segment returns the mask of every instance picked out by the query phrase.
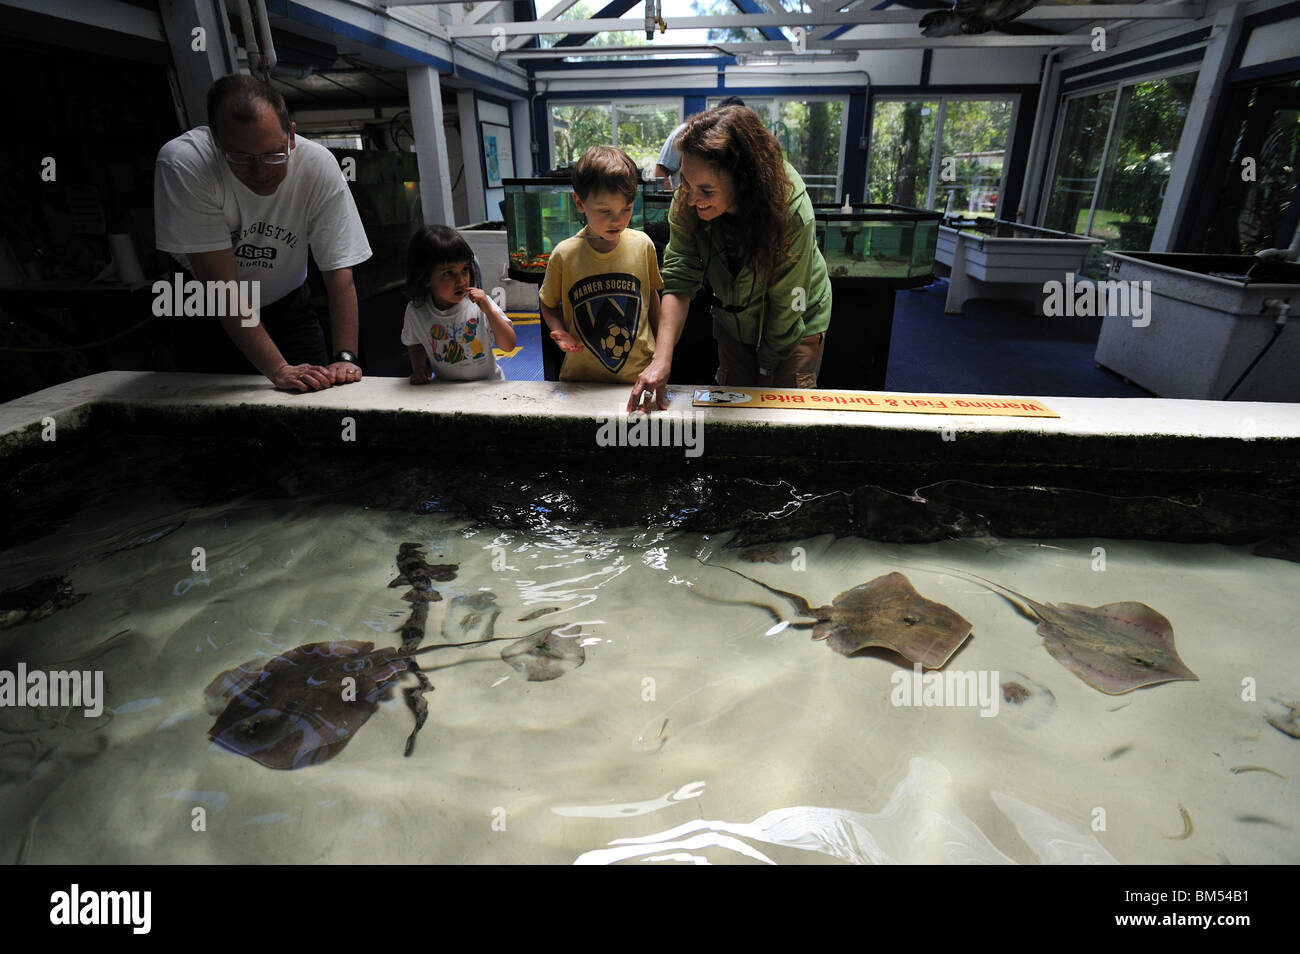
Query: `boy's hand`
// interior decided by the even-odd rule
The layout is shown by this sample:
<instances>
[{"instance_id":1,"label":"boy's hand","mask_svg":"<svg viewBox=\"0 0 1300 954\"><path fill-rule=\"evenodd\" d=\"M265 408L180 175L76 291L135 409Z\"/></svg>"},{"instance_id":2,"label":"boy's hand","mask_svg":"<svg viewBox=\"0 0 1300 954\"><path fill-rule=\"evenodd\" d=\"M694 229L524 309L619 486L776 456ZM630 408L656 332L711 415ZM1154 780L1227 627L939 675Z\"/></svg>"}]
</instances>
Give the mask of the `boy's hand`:
<instances>
[{"instance_id":1,"label":"boy's hand","mask_svg":"<svg viewBox=\"0 0 1300 954\"><path fill-rule=\"evenodd\" d=\"M422 385L427 384L430 380L429 374L426 372L418 372L412 374L410 378L410 383L414 385Z\"/></svg>"},{"instance_id":2,"label":"boy's hand","mask_svg":"<svg viewBox=\"0 0 1300 954\"><path fill-rule=\"evenodd\" d=\"M549 335L563 351L571 353L580 352L585 350L584 346L575 338L570 334L564 331L554 331Z\"/></svg>"}]
</instances>

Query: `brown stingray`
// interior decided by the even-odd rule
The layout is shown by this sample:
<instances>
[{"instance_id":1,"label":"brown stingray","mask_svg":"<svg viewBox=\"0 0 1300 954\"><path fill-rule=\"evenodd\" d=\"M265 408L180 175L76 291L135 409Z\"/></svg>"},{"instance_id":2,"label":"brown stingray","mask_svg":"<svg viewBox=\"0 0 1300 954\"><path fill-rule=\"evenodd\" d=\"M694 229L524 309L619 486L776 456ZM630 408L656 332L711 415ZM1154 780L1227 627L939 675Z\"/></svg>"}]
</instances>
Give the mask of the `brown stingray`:
<instances>
[{"instance_id":1,"label":"brown stingray","mask_svg":"<svg viewBox=\"0 0 1300 954\"><path fill-rule=\"evenodd\" d=\"M479 642L433 646L409 654L396 647L374 648L371 642L341 640L299 646L263 663L256 659L219 674L204 690L211 711L220 713L208 733L213 742L273 769L296 769L323 762L340 752L371 715L402 673L411 672L419 684L403 691L416 723L406 743L404 755L412 755L416 737L428 715L424 694L434 688L412 657L440 649L483 645Z\"/></svg>"},{"instance_id":2,"label":"brown stingray","mask_svg":"<svg viewBox=\"0 0 1300 954\"><path fill-rule=\"evenodd\" d=\"M1025 615L1038 621L1037 633L1044 638L1047 650L1055 659L1089 685L1107 694L1122 694L1141 687L1173 681L1198 681L1199 677L1184 664L1176 652L1171 624L1162 614L1143 603L1127 601L1092 607L1069 603L1053 604L1038 603L1004 586L971 574L962 574L974 579L1000 595ZM1010 596L1017 598L1029 607L1018 605Z\"/></svg>"},{"instance_id":3,"label":"brown stingray","mask_svg":"<svg viewBox=\"0 0 1300 954\"><path fill-rule=\"evenodd\" d=\"M930 669L941 668L971 633L971 624L947 606L923 598L902 573L892 572L839 594L830 605L813 608L799 595L775 589L736 571L731 571L788 600L799 614L816 620L812 635L813 639L826 639L830 648L848 657L868 647L883 647L897 652L911 661Z\"/></svg>"}]
</instances>

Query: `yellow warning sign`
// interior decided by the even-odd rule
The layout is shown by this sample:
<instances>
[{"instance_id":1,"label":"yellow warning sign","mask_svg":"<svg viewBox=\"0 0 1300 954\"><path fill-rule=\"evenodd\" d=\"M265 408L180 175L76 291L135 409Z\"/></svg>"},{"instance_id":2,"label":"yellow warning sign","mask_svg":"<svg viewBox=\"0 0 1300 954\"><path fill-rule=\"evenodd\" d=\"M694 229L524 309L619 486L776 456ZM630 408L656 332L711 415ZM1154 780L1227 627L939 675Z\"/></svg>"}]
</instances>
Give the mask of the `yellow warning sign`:
<instances>
[{"instance_id":1,"label":"yellow warning sign","mask_svg":"<svg viewBox=\"0 0 1300 954\"><path fill-rule=\"evenodd\" d=\"M695 389L693 406L834 410L961 415L1020 416L1060 418L1058 414L1038 401L1024 398L999 398L977 395L935 395L801 389L770 389L732 387L712 389Z\"/></svg>"}]
</instances>

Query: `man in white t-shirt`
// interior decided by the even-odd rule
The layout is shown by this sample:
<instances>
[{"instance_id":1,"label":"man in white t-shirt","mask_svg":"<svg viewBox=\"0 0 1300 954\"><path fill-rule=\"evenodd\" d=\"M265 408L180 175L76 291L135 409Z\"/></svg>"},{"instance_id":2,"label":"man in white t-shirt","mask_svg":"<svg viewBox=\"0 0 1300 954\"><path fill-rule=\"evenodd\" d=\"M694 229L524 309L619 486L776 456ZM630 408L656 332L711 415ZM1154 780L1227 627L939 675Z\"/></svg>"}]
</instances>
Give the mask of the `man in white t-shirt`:
<instances>
[{"instance_id":1,"label":"man in white t-shirt","mask_svg":"<svg viewBox=\"0 0 1300 954\"><path fill-rule=\"evenodd\" d=\"M209 126L200 126L166 143L159 152L155 172L155 220L158 249L172 253L203 282L257 281L261 312L246 328L239 315L219 318L226 332L245 357L279 388L292 391L316 390L362 378L357 360L358 306L351 268L372 256L360 218L338 163L325 147L297 138L283 99L270 85L245 74L219 79L208 92ZM308 247L321 272L329 299L332 359L306 292Z\"/></svg>"}]
</instances>

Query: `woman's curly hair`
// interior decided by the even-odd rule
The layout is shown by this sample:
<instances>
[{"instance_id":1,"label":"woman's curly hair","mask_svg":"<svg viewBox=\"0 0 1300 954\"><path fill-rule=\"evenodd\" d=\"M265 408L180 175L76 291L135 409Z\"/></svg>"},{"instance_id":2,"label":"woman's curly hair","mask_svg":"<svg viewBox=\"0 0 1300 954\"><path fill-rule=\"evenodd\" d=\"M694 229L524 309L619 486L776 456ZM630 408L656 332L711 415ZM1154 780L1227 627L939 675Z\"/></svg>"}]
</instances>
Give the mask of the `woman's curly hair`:
<instances>
[{"instance_id":1,"label":"woman's curly hair","mask_svg":"<svg viewBox=\"0 0 1300 954\"><path fill-rule=\"evenodd\" d=\"M739 237L745 260L753 264L757 276L769 276L788 256L787 224L791 184L785 174L781 146L754 111L744 106L722 106L700 113L690 119L676 142L680 152L707 162L730 175L734 183ZM686 200L686 189L679 188L674 203L674 218L692 235L700 220Z\"/></svg>"}]
</instances>

